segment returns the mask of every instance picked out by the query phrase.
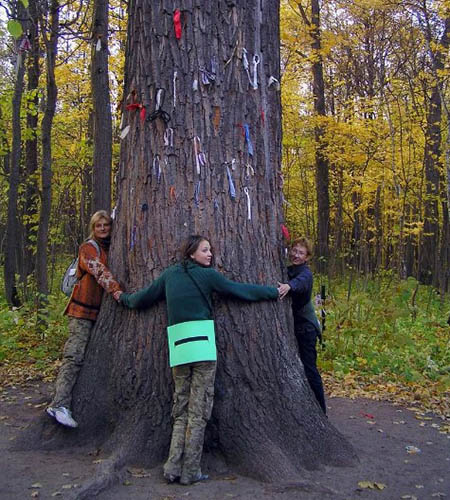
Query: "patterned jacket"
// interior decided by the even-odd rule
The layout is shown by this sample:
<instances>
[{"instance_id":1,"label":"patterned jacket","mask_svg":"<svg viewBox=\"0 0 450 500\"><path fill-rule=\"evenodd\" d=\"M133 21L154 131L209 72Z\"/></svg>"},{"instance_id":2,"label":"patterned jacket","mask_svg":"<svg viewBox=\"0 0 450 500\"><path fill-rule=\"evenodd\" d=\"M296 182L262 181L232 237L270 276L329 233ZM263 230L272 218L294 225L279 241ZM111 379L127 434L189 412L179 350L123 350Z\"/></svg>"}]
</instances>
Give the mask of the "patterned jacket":
<instances>
[{"instance_id":1,"label":"patterned jacket","mask_svg":"<svg viewBox=\"0 0 450 500\"><path fill-rule=\"evenodd\" d=\"M110 294L121 289L120 285L114 278L107 266L107 248L99 241L100 253L99 257L96 249L92 244L85 242L79 247L79 263L77 273L79 280L75 285L68 304L64 312L68 316L95 321L97 317L100 307L104 288Z\"/></svg>"}]
</instances>

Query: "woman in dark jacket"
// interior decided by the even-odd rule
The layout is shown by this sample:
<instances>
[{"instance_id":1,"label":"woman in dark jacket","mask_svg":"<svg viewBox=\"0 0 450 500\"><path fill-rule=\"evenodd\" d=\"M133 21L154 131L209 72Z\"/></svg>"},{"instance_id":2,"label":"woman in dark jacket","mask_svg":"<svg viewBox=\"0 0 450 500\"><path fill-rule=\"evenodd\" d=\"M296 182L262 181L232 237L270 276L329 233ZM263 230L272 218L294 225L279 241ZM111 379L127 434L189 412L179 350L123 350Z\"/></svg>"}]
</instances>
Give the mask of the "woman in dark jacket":
<instances>
[{"instance_id":1,"label":"woman in dark jacket","mask_svg":"<svg viewBox=\"0 0 450 500\"><path fill-rule=\"evenodd\" d=\"M297 339L300 357L305 369L305 374L320 406L326 415L326 407L322 380L317 367L317 354L316 345L317 339L321 332L320 324L316 316L311 300L313 284L313 275L307 263L312 255L312 246L307 238L298 238L291 245L289 256L292 264L288 268L288 283L279 285L280 296L281 300L289 293L292 299L292 307L294 319L294 331Z\"/></svg>"},{"instance_id":2,"label":"woman in dark jacket","mask_svg":"<svg viewBox=\"0 0 450 500\"><path fill-rule=\"evenodd\" d=\"M211 301L211 294L215 292L236 297L246 301L275 300L279 295L277 288L273 287L239 283L226 279L222 274L211 268L212 254L210 242L204 237L199 235L191 235L182 247L182 261L166 269L159 278L143 289L132 294L117 292L113 297L127 307L143 309L149 307L162 298L166 298L168 317L169 354L175 388L172 416L174 421L169 456L164 466L164 476L168 482L179 481L186 485L209 478L201 472L200 465L206 424L211 414L213 403L216 366L216 353Z\"/></svg>"}]
</instances>

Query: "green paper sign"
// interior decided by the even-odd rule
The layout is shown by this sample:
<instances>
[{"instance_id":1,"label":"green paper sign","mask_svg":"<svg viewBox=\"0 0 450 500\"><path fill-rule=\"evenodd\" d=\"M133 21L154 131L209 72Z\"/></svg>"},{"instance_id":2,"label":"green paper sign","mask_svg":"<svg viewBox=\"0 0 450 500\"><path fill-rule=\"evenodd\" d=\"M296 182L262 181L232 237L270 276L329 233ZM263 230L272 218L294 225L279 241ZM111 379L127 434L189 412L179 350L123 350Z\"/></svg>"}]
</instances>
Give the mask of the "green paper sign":
<instances>
[{"instance_id":1,"label":"green paper sign","mask_svg":"<svg viewBox=\"0 0 450 500\"><path fill-rule=\"evenodd\" d=\"M170 367L201 361L216 361L217 357L214 328L214 320L202 320L200 321L193 321L181 323L168 327L169 359Z\"/></svg>"},{"instance_id":2,"label":"green paper sign","mask_svg":"<svg viewBox=\"0 0 450 500\"><path fill-rule=\"evenodd\" d=\"M29 1L27 0L21 0L21 3L25 6L23 7L28 8L29 4Z\"/></svg>"},{"instance_id":3,"label":"green paper sign","mask_svg":"<svg viewBox=\"0 0 450 500\"><path fill-rule=\"evenodd\" d=\"M7 29L8 31L11 35L12 36L17 39L18 38L22 35L23 31L21 23L15 20L9 20L7 24Z\"/></svg>"}]
</instances>

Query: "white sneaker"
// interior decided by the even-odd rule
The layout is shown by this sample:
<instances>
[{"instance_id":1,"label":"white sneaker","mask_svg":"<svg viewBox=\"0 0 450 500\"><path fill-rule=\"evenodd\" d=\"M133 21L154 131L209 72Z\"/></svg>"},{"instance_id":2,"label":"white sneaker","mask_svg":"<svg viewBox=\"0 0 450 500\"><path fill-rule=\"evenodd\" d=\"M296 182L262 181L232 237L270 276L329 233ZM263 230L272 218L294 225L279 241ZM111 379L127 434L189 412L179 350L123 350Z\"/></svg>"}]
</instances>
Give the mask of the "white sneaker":
<instances>
[{"instance_id":1,"label":"white sneaker","mask_svg":"<svg viewBox=\"0 0 450 500\"><path fill-rule=\"evenodd\" d=\"M70 410L64 407L48 407L46 410L49 415L53 417L61 424L70 427L74 428L78 427L78 423L74 420L71 414Z\"/></svg>"}]
</instances>

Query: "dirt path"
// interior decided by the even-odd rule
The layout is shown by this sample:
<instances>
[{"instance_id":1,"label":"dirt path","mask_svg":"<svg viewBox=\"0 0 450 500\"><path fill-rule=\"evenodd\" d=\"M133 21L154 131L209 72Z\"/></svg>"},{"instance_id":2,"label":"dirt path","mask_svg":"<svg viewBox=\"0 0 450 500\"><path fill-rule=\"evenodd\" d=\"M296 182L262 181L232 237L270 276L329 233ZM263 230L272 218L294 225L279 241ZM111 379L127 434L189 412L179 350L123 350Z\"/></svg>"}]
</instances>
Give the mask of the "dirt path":
<instances>
[{"instance_id":1,"label":"dirt path","mask_svg":"<svg viewBox=\"0 0 450 500\"><path fill-rule=\"evenodd\" d=\"M313 500L325 499L340 500L373 499L387 500L402 499L429 499L450 498L450 445L449 422L432 415L426 415L387 403L361 399L332 398L328 401L330 420L353 444L360 459L359 465L352 468L327 468L306 473L293 484L264 484L230 473L215 475L208 481L187 487L165 484L160 467L150 470L130 467L125 481L95 498L99 500L213 500L238 499L242 500L265 499L290 500L296 499ZM15 438L27 424L43 412L49 397L50 388L42 383L20 387L13 387L3 390L0 395L0 500L72 498L80 484L94 475L100 457L91 449L64 449L57 452L25 452L11 451Z\"/></svg>"}]
</instances>

